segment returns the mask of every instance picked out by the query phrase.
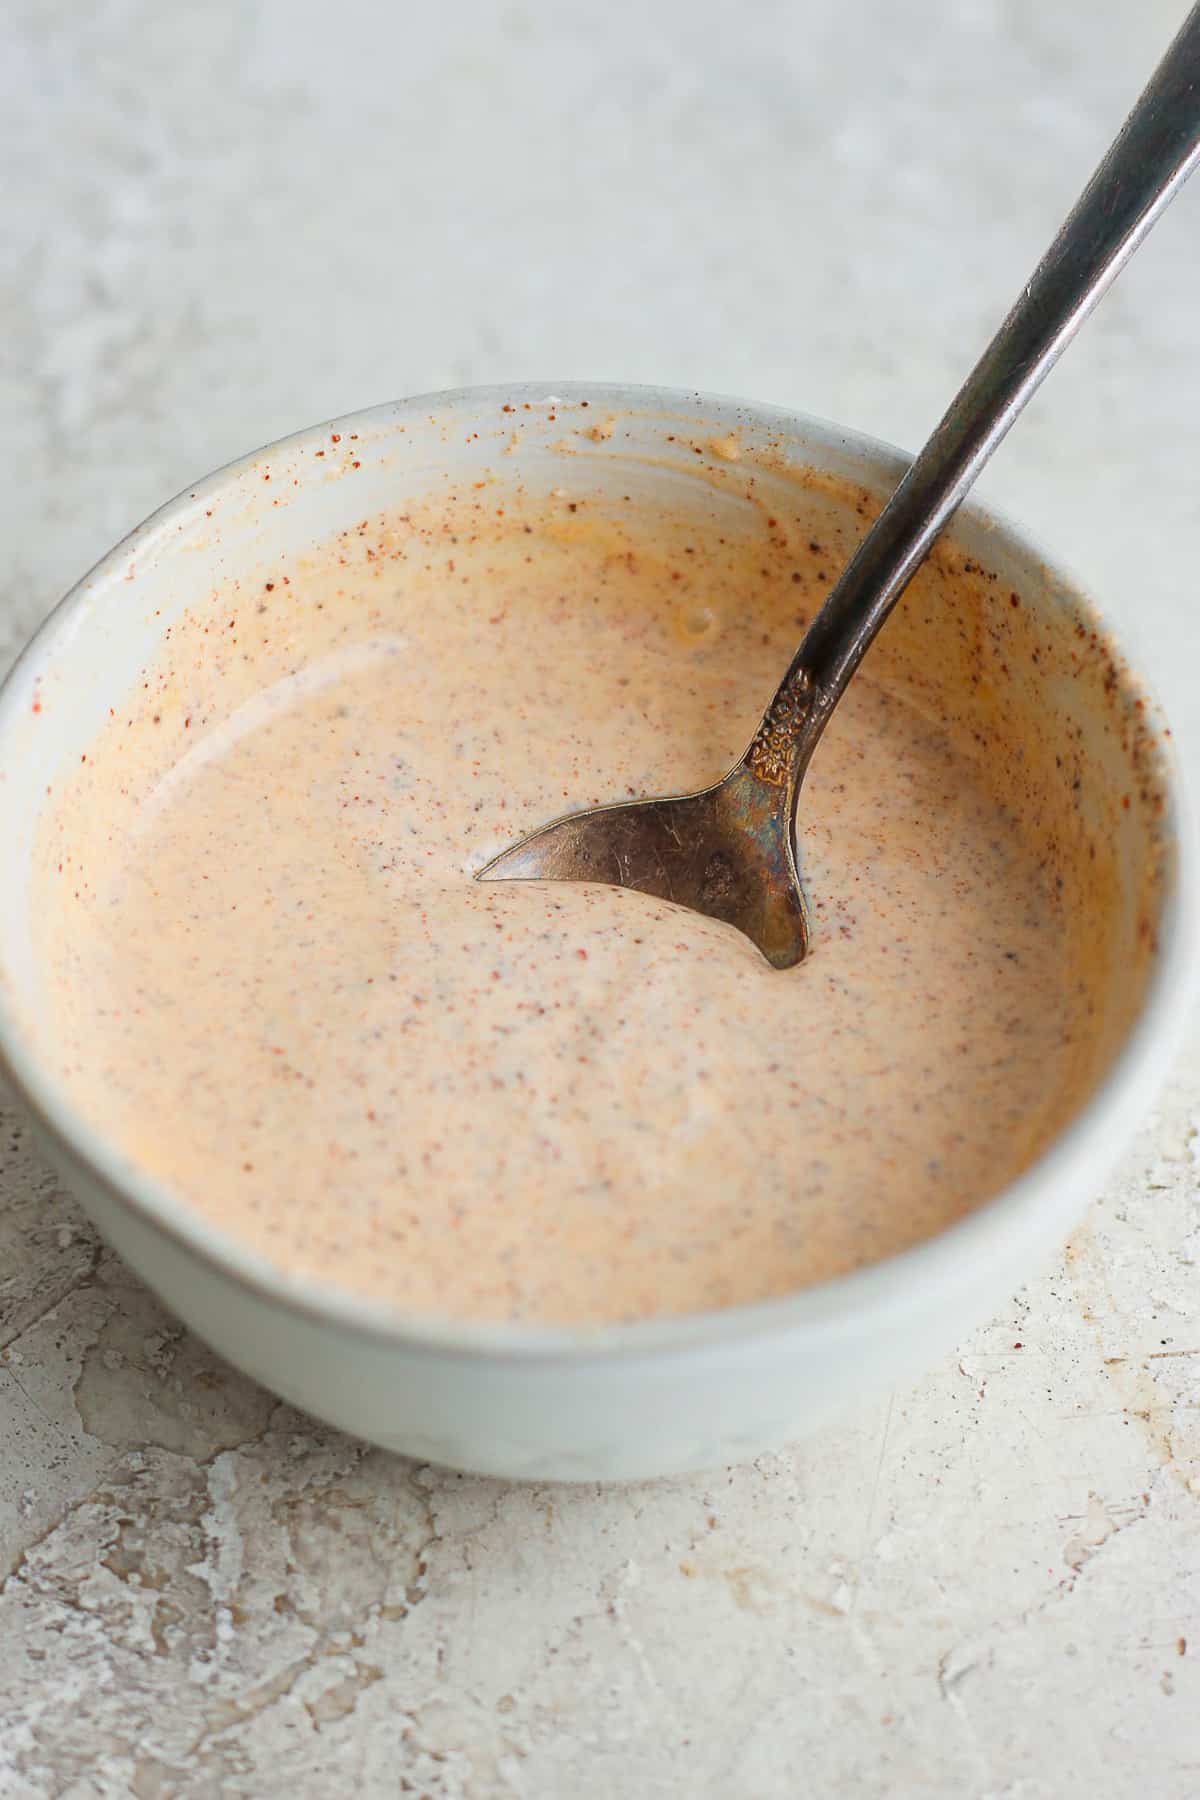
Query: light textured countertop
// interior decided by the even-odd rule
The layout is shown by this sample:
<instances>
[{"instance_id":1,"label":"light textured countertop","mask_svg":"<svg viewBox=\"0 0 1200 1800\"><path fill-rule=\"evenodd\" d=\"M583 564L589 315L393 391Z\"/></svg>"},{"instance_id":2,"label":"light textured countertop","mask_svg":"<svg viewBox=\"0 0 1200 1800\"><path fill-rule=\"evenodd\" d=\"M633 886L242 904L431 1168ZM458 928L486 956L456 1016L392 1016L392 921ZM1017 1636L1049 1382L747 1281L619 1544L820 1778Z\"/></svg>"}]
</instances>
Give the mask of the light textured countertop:
<instances>
[{"instance_id":1,"label":"light textured countertop","mask_svg":"<svg viewBox=\"0 0 1200 1800\"><path fill-rule=\"evenodd\" d=\"M1200 1035L1167 1096L1067 1251L929 1376L798 1451L705 1477L620 1490L515 1488L414 1466L313 1425L224 1367L102 1249L5 1111L0 1165L0 1796L228 1796L906 1796L982 1800L1200 1794ZM190 479L257 442L375 399L478 380L607 376L691 385L793 404L906 444L919 441L1039 253L1182 13L1184 0L869 0L856 7L799 0L418 5L12 0L0 29L6 273L0 329L5 471L0 500L0 656L5 660L73 579L123 531ZM1200 439L1200 184L1179 202L1033 407L982 487L1080 571L1120 621L1172 709L1190 762L1200 741Z\"/></svg>"}]
</instances>

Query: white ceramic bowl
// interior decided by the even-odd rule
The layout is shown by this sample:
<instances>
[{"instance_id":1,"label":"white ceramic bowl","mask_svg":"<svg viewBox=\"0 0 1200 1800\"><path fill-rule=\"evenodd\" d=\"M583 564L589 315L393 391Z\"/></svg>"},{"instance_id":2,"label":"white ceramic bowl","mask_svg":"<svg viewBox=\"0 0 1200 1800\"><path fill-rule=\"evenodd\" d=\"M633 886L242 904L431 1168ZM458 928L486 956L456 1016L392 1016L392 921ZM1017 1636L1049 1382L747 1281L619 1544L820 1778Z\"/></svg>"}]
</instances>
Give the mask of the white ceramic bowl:
<instances>
[{"instance_id":1,"label":"white ceramic bowl","mask_svg":"<svg viewBox=\"0 0 1200 1800\"><path fill-rule=\"evenodd\" d=\"M1066 1235L1154 1095L1190 1005L1197 876L1173 773L1167 770L1169 871L1160 891L1159 956L1110 1067L1083 1110L1020 1180L948 1232L893 1259L785 1299L703 1315L586 1331L425 1323L313 1281L291 1279L204 1220L81 1119L50 1069L29 1023L36 983L30 926L30 861L38 817L57 769L76 761L177 612L207 595L220 574L318 543L361 516L453 480L623 486L686 508L706 446L734 431L748 455L765 446L776 464L810 464L885 496L906 466L900 454L831 425L764 407L664 390L576 386L459 391L386 406L299 434L219 471L171 502L109 554L63 602L26 651L0 695L0 835L7 865L0 901L0 1058L38 1126L45 1149L104 1235L190 1326L225 1357L288 1399L346 1430L429 1461L517 1478L620 1479L710 1467L797 1437L945 1349L1023 1278L1040 1255ZM951 536L1048 615L1096 618L1076 587L1022 536L987 513L964 508ZM612 417L621 429L594 441L577 427Z\"/></svg>"}]
</instances>

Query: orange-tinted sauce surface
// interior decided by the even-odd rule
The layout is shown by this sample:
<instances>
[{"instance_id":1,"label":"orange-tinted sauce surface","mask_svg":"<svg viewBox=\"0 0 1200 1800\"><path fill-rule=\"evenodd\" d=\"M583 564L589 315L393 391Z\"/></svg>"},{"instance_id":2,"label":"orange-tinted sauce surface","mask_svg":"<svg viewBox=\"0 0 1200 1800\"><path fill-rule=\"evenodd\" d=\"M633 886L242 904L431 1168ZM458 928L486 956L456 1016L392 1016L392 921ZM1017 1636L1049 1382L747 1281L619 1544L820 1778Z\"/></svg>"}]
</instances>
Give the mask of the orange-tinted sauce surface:
<instances>
[{"instance_id":1,"label":"orange-tinted sauce surface","mask_svg":"<svg viewBox=\"0 0 1200 1800\"><path fill-rule=\"evenodd\" d=\"M177 622L130 715L116 717L43 830L42 942L57 1052L73 1094L124 1149L211 1219L283 1266L422 1313L585 1323L700 1310L776 1295L900 1251L955 1221L1023 1169L1061 1123L1083 1003L1053 886L1023 830L981 778L980 750L863 669L821 743L801 798L800 859L812 902L813 954L804 966L779 974L733 929L639 895L601 887L473 883L472 873L513 837L585 803L702 786L740 754L832 567L828 546L795 541L765 569L759 551L544 517L533 507L448 531L413 514L383 518Z\"/></svg>"}]
</instances>

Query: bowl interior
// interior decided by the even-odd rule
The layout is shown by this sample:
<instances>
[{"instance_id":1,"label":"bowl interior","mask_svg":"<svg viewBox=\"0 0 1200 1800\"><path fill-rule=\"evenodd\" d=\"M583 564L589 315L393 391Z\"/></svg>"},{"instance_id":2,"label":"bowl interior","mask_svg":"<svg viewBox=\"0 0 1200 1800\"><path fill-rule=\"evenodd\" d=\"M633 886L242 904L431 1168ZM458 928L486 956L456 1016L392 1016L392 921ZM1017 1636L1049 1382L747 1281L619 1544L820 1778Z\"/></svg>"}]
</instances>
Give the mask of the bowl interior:
<instances>
[{"instance_id":1,"label":"bowl interior","mask_svg":"<svg viewBox=\"0 0 1200 1800\"><path fill-rule=\"evenodd\" d=\"M834 428L760 409L682 396L582 388L552 396L540 389L458 396L377 410L278 444L197 485L137 531L87 577L26 653L0 699L0 829L8 851L8 878L0 891L0 1044L65 1135L96 1145L54 1080L34 922L39 827L49 794L76 769L116 703L138 683L164 632L183 611L221 606L222 583L317 547L341 530L414 497L466 486L493 494L499 507L513 491L586 493L591 509L669 518L702 543L705 533L750 537L776 511L802 524L836 571L903 469L903 459ZM1020 819L1067 905L1072 976L1087 990L1092 1026L1074 1049L1067 1111L1081 1109L1110 1069L1146 1006L1176 875L1174 821L1159 728L1143 693L1082 598L1029 544L985 514L965 510L918 576L869 658L868 673L947 726L977 757L982 779ZM139 1178L111 1144L103 1149L109 1170L135 1188Z\"/></svg>"}]
</instances>

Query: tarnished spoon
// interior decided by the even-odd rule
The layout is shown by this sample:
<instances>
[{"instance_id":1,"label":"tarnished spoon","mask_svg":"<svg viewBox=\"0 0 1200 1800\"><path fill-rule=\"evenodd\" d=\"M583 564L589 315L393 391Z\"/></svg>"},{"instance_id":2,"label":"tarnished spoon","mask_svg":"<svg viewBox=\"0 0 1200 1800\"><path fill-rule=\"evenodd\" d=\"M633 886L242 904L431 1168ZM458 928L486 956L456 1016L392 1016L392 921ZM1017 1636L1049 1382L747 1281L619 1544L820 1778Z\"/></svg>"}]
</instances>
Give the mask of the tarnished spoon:
<instances>
[{"instance_id":1,"label":"tarnished spoon","mask_svg":"<svg viewBox=\"0 0 1200 1800\"><path fill-rule=\"evenodd\" d=\"M480 880L581 880L634 888L727 921L749 936L772 965L783 969L803 960L809 944L806 909L795 853L795 820L801 785L816 743L867 649L935 540L1037 387L1193 168L1200 153L1200 3L1193 8L1127 121L996 335L856 552L807 632L743 758L719 783L698 793L595 807L551 823L499 855L480 872Z\"/></svg>"}]
</instances>

